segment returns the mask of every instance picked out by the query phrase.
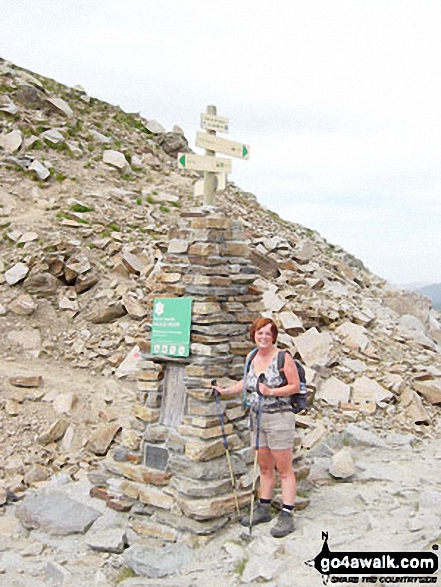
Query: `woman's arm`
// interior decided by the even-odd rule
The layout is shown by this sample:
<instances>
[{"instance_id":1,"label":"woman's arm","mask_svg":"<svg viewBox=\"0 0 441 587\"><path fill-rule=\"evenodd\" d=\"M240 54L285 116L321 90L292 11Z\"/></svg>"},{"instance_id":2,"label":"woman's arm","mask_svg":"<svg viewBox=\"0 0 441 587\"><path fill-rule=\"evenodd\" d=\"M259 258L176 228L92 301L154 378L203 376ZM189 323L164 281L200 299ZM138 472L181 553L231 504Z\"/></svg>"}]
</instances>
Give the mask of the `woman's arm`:
<instances>
[{"instance_id":1,"label":"woman's arm","mask_svg":"<svg viewBox=\"0 0 441 587\"><path fill-rule=\"evenodd\" d=\"M227 388L222 388L216 387L217 391L222 395L235 395L241 393L242 393L243 385L243 380L240 381Z\"/></svg>"}]
</instances>

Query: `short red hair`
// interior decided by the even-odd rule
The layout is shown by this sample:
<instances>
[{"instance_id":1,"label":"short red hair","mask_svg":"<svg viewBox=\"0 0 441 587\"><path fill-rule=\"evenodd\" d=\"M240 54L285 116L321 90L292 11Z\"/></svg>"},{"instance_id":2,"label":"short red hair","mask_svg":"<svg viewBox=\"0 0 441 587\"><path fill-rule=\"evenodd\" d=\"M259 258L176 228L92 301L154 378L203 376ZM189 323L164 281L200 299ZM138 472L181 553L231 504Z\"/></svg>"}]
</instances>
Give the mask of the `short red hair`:
<instances>
[{"instance_id":1,"label":"short red hair","mask_svg":"<svg viewBox=\"0 0 441 587\"><path fill-rule=\"evenodd\" d=\"M271 323L271 327L270 329L273 336L272 342L275 343L277 339L278 333L278 328L272 319L260 317L253 321L250 328L250 338L253 343L255 343L255 335L257 331Z\"/></svg>"}]
</instances>

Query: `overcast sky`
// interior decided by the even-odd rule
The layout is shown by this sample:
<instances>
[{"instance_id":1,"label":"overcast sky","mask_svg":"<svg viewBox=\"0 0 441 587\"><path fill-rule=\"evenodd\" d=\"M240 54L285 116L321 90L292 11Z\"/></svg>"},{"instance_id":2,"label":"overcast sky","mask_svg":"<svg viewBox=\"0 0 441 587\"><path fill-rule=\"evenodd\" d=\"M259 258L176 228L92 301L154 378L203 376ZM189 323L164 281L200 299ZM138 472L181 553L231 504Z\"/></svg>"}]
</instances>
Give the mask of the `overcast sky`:
<instances>
[{"instance_id":1,"label":"overcast sky","mask_svg":"<svg viewBox=\"0 0 441 587\"><path fill-rule=\"evenodd\" d=\"M68 85L81 84L90 95L162 123L169 131L175 123L181 125L193 149L200 114L209 103L217 106L218 115L230 118L229 138L251 145L250 161L234 160L231 180L245 190L255 193L259 201L288 219L318 231L326 239L360 258L370 270L394 283L441 282L441 4L440 0L197 0L0 0L1 27L0 56L24 67Z\"/></svg>"}]
</instances>

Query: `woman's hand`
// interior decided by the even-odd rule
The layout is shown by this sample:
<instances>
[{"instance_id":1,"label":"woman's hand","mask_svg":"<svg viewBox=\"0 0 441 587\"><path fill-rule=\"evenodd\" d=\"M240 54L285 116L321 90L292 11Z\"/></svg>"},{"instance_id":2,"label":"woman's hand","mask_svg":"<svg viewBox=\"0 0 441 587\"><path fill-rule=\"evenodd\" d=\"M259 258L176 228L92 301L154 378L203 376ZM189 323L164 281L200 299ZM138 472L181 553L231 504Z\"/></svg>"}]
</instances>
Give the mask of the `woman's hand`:
<instances>
[{"instance_id":1,"label":"woman's hand","mask_svg":"<svg viewBox=\"0 0 441 587\"><path fill-rule=\"evenodd\" d=\"M269 396L274 395L274 390L273 388L269 388L266 384L262 383L259 383L259 391L262 396Z\"/></svg>"},{"instance_id":2,"label":"woman's hand","mask_svg":"<svg viewBox=\"0 0 441 587\"><path fill-rule=\"evenodd\" d=\"M211 384L212 386L212 395L215 396L215 389L219 394L221 396L230 396L238 394L242 392L242 387L243 383L242 381L238 382L227 388L223 388L218 386L216 380L212 380Z\"/></svg>"},{"instance_id":3,"label":"woman's hand","mask_svg":"<svg viewBox=\"0 0 441 587\"><path fill-rule=\"evenodd\" d=\"M229 389L228 388L224 388L216 387L213 386L212 391L213 396L214 396L216 392L220 395L225 395L229 393Z\"/></svg>"}]
</instances>

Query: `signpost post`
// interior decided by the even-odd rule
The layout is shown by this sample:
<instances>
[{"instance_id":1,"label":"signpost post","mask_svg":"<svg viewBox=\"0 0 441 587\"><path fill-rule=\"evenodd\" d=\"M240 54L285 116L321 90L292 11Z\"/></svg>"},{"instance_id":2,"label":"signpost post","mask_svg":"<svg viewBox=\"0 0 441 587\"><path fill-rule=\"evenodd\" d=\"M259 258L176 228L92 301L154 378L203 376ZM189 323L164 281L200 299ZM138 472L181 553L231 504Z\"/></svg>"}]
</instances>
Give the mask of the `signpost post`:
<instances>
[{"instance_id":1,"label":"signpost post","mask_svg":"<svg viewBox=\"0 0 441 587\"><path fill-rule=\"evenodd\" d=\"M213 202L213 196L215 189L215 177L214 173L209 171L204 171L204 197L203 199L204 205L212 206ZM217 114L217 110L215 106L207 106L207 115L215 116ZM215 156L215 151L211 149L206 149L205 152L206 156L214 158ZM207 129L207 134L215 136L216 132L215 130Z\"/></svg>"},{"instance_id":2,"label":"signpost post","mask_svg":"<svg viewBox=\"0 0 441 587\"><path fill-rule=\"evenodd\" d=\"M207 132L198 132L196 138L196 146L205 149L205 156L197 155L178 153L178 168L195 170L204 172L202 187L203 197L203 205L213 206L213 198L214 190L225 188L225 175L232 172L231 160L214 156L216 152L248 160L250 148L248 145L215 136L217 131L227 133L229 129L229 122L228 118L217 116L217 110L215 106L207 106L206 112L201 114L201 127ZM200 186L196 184L195 189L195 196L200 194ZM224 180L220 181L220 173L224 173Z\"/></svg>"},{"instance_id":3,"label":"signpost post","mask_svg":"<svg viewBox=\"0 0 441 587\"><path fill-rule=\"evenodd\" d=\"M151 339L151 354L156 355L182 357L188 357L190 350L190 334L191 322L192 298L186 297L180 298L155 298L153 305L153 315Z\"/></svg>"}]
</instances>

